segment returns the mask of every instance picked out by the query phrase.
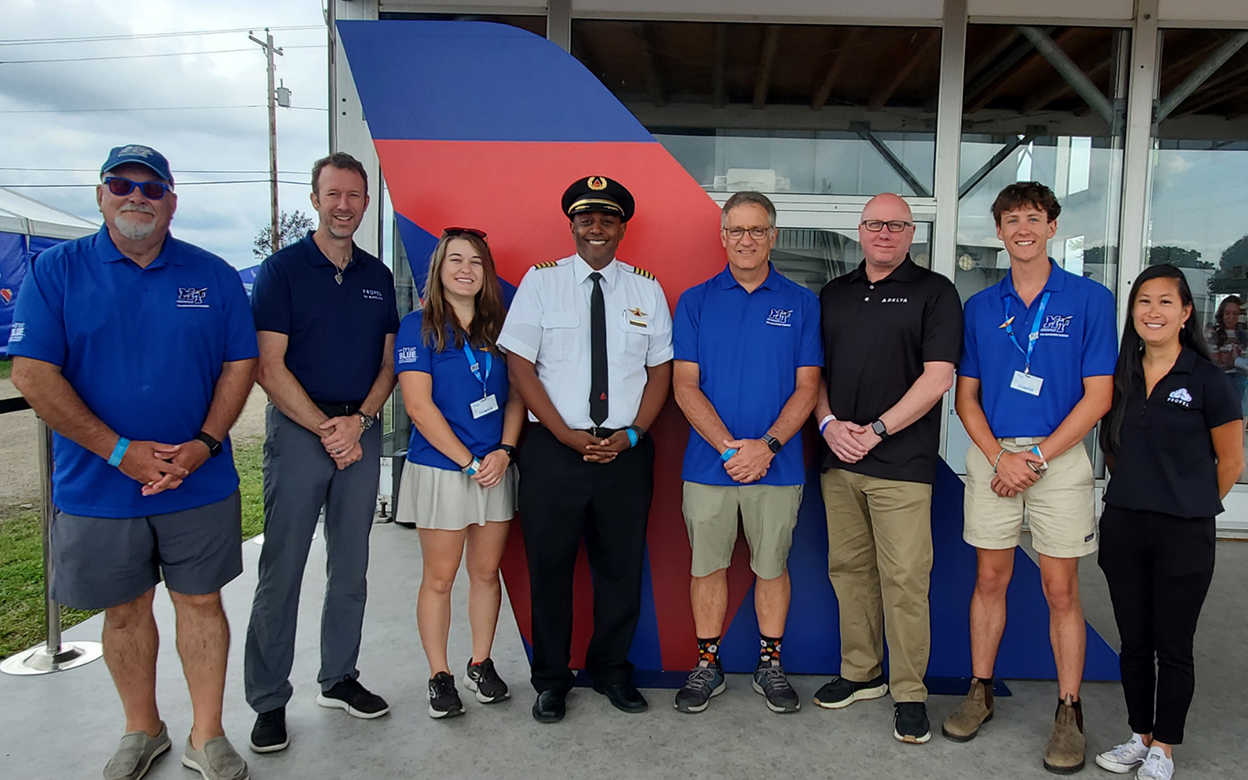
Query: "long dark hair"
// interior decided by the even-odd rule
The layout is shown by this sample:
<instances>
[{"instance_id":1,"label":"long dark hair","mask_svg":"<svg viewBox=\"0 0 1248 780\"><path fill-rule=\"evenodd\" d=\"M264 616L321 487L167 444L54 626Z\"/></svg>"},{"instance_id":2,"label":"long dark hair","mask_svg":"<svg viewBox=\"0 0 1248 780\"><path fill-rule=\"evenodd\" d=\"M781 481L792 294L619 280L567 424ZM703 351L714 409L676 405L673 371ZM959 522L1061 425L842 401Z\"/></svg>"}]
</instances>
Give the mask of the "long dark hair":
<instances>
[{"instance_id":1,"label":"long dark hair","mask_svg":"<svg viewBox=\"0 0 1248 780\"><path fill-rule=\"evenodd\" d=\"M1221 347L1237 335L1239 329L1238 322L1228 338L1228 332L1224 322L1224 314L1228 305L1233 304L1239 307L1242 313L1244 302L1236 295L1229 295L1219 304L1216 310L1213 326L1216 342L1214 346Z\"/></svg>"},{"instance_id":2,"label":"long dark hair","mask_svg":"<svg viewBox=\"0 0 1248 780\"><path fill-rule=\"evenodd\" d=\"M433 251L428 272L421 330L424 343L432 346L439 353L447 348L447 334L448 326L453 335L454 348L461 349L466 340L475 347L484 348L498 355L497 341L505 318L505 312L494 260L485 240L471 233L464 232L443 236ZM449 243L457 238L468 241L481 256L483 263L483 282L481 290L475 296L475 312L468 331L464 330L446 302L441 274Z\"/></svg>"},{"instance_id":3,"label":"long dark hair","mask_svg":"<svg viewBox=\"0 0 1248 780\"><path fill-rule=\"evenodd\" d=\"M1119 354L1113 378L1113 398L1111 408L1103 422L1100 436L1102 449L1107 453L1115 453L1121 443L1121 431L1126 412L1127 400L1134 390L1138 374L1142 373L1142 357L1144 345L1135 328L1133 314L1138 292L1144 283L1157 278L1168 278L1176 281L1182 305L1194 309L1178 333L1181 348L1189 349L1205 360L1212 359L1195 315L1193 298L1190 288L1182 271L1170 263L1148 266L1136 279L1130 292Z\"/></svg>"}]
</instances>

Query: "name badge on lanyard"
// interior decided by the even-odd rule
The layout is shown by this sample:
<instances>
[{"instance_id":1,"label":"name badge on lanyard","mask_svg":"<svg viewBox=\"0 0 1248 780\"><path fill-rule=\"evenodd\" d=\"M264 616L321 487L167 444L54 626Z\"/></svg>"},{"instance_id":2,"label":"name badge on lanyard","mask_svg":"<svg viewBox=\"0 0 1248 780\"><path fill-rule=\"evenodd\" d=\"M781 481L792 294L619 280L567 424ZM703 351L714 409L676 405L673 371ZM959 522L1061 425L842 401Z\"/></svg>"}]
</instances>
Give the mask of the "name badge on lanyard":
<instances>
[{"instance_id":1,"label":"name badge on lanyard","mask_svg":"<svg viewBox=\"0 0 1248 780\"><path fill-rule=\"evenodd\" d=\"M485 372L483 376L480 370L480 365L469 344L465 342L463 349L468 361L471 373L482 383L483 398L470 403L470 409L475 420L491 413L498 411L499 407L495 395L488 392L487 382L491 372L493 360L492 355L489 351L485 351Z\"/></svg>"},{"instance_id":2,"label":"name badge on lanyard","mask_svg":"<svg viewBox=\"0 0 1248 780\"><path fill-rule=\"evenodd\" d=\"M1015 370L1010 387L1014 389L1033 396L1039 397L1043 383L1043 379L1030 373L1030 366L1036 343L1039 337L1039 332L1051 293L1046 291L1042 297L1028 337L1028 344L1025 351L1015 336L1012 325L1014 318L1010 315L1008 297L1003 299L1006 320L1003 325L1010 340L1025 357L1025 366L1022 372Z\"/></svg>"}]
</instances>

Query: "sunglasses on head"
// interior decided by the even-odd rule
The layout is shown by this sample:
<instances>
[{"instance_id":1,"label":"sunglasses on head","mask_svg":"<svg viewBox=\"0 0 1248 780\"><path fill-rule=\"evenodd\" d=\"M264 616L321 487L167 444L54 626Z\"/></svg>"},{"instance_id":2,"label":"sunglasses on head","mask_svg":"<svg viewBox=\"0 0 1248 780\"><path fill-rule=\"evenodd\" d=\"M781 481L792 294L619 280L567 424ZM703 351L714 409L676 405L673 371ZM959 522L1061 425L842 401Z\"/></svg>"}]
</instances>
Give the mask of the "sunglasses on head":
<instances>
[{"instance_id":1,"label":"sunglasses on head","mask_svg":"<svg viewBox=\"0 0 1248 780\"><path fill-rule=\"evenodd\" d=\"M112 195L120 197L128 196L137 186L144 198L154 201L162 199L171 186L159 181L136 182L123 177L112 176L104 179L104 183Z\"/></svg>"},{"instance_id":2,"label":"sunglasses on head","mask_svg":"<svg viewBox=\"0 0 1248 780\"><path fill-rule=\"evenodd\" d=\"M466 227L448 227L443 230L441 237L442 239L462 235L471 235L476 237L483 241L487 241L487 233L479 229Z\"/></svg>"}]
</instances>

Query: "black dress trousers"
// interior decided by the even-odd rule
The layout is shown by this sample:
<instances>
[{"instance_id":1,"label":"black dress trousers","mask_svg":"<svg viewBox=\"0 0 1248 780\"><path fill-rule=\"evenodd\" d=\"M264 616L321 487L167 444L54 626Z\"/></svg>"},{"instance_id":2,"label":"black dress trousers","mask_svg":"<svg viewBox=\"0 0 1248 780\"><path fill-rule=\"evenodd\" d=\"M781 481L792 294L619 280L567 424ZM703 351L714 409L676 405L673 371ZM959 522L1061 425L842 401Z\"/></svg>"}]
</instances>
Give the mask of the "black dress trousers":
<instances>
[{"instance_id":1,"label":"black dress trousers","mask_svg":"<svg viewBox=\"0 0 1248 780\"><path fill-rule=\"evenodd\" d=\"M647 437L606 464L584 462L581 455L561 443L544 426L531 427L520 453L519 509L531 584L533 658L531 680L536 691L571 689L575 678L569 667L571 650L574 570L581 537L585 539L593 582L594 631L586 655L586 668L593 680L603 686L630 681L633 666L627 659L639 617L647 521L653 492L654 443Z\"/></svg>"}]
</instances>

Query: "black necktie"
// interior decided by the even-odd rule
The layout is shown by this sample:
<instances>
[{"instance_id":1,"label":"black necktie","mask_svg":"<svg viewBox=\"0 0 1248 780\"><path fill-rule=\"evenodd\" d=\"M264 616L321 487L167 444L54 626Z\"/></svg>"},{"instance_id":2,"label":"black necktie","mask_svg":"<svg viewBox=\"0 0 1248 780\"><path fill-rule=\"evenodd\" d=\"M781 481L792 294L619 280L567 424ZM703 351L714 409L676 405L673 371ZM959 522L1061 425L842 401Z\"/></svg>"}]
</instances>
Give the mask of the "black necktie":
<instances>
[{"instance_id":1,"label":"black necktie","mask_svg":"<svg viewBox=\"0 0 1248 780\"><path fill-rule=\"evenodd\" d=\"M606 342L606 321L604 295L601 287L602 275L595 271L588 276L594 283L591 299L591 379L589 403L590 415L595 427L601 426L608 416L608 401L607 390L608 376Z\"/></svg>"}]
</instances>

